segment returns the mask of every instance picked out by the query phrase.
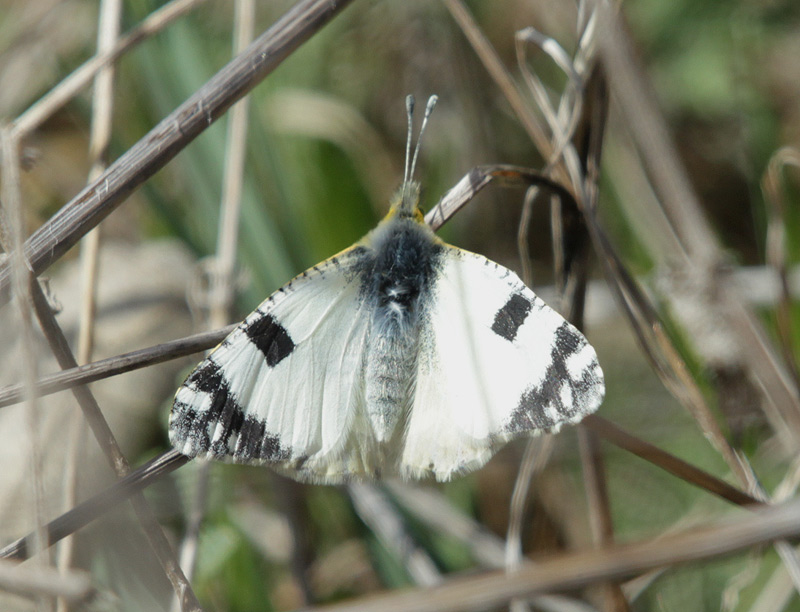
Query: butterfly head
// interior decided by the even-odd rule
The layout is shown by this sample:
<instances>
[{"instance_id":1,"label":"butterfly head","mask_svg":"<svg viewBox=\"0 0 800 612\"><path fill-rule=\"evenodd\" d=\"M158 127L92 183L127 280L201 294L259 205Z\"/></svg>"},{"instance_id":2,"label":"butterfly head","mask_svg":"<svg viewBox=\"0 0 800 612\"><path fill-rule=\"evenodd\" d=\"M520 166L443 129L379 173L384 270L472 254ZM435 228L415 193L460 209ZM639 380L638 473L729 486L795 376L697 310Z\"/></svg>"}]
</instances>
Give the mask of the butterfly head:
<instances>
[{"instance_id":1,"label":"butterfly head","mask_svg":"<svg viewBox=\"0 0 800 612\"><path fill-rule=\"evenodd\" d=\"M396 216L408 218L413 218L420 223L424 223L424 216L419 207L421 188L419 183L415 181L405 181L392 198L389 212L386 218L391 218Z\"/></svg>"}]
</instances>

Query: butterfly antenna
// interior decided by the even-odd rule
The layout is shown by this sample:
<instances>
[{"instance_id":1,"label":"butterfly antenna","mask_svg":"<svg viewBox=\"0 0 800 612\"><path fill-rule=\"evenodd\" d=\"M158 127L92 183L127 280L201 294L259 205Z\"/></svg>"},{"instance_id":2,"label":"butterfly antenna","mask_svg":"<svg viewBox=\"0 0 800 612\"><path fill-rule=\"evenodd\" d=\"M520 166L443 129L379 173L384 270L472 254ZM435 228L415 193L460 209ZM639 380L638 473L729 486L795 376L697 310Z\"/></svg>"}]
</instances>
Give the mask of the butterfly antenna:
<instances>
[{"instance_id":1,"label":"butterfly antenna","mask_svg":"<svg viewBox=\"0 0 800 612\"><path fill-rule=\"evenodd\" d=\"M411 146L413 122L412 121L415 102L414 96L409 94L406 98L407 122L407 137L405 163L404 176L403 184L404 188L409 183L411 175L409 171L410 169Z\"/></svg>"},{"instance_id":2,"label":"butterfly antenna","mask_svg":"<svg viewBox=\"0 0 800 612\"><path fill-rule=\"evenodd\" d=\"M426 107L425 112L417 141L411 166L406 181L410 180L414 175L416 165L420 149L421 141L427 125L428 120L438 100L438 95L431 95L428 100ZM411 121L411 117L409 113L409 122ZM409 138L409 144L410 142L410 136Z\"/></svg>"}]
</instances>

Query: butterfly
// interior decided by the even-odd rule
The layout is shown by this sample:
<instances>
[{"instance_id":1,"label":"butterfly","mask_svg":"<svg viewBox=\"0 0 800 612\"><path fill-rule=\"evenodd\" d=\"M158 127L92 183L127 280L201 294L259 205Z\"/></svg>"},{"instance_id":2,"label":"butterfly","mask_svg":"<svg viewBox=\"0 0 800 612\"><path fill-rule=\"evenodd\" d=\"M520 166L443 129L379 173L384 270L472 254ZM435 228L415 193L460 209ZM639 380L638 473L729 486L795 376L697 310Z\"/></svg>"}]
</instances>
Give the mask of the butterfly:
<instances>
[{"instance_id":1,"label":"butterfly","mask_svg":"<svg viewBox=\"0 0 800 612\"><path fill-rule=\"evenodd\" d=\"M353 246L302 273L268 297L189 375L175 395L168 430L173 447L187 456L252 464L266 464L300 481L329 484L394 476L410 479L432 477L442 481L482 467L503 444L518 436L557 431L563 424L576 422L599 407L604 395L604 379L595 352L582 334L542 301L512 271L477 254L446 244L425 224L419 207L420 187L412 180L422 134L437 97L430 98L409 169L413 98L406 99L409 130L404 181L380 224Z\"/></svg>"}]
</instances>

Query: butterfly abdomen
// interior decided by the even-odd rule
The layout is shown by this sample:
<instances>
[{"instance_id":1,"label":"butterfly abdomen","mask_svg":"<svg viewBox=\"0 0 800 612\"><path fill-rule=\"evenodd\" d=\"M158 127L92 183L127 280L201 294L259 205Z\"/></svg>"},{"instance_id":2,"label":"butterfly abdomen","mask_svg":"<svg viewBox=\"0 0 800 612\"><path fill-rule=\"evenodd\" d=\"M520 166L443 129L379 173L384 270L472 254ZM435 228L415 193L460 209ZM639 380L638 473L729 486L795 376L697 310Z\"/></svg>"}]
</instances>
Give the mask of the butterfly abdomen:
<instances>
[{"instance_id":1,"label":"butterfly abdomen","mask_svg":"<svg viewBox=\"0 0 800 612\"><path fill-rule=\"evenodd\" d=\"M422 307L433 279L440 245L430 230L412 217L396 216L383 224L368 238L373 254L371 268L365 275L364 293L373 302L368 347L365 356L365 395L367 412L377 439L381 442L390 440L400 421L411 405L417 362L420 320L424 315Z\"/></svg>"}]
</instances>

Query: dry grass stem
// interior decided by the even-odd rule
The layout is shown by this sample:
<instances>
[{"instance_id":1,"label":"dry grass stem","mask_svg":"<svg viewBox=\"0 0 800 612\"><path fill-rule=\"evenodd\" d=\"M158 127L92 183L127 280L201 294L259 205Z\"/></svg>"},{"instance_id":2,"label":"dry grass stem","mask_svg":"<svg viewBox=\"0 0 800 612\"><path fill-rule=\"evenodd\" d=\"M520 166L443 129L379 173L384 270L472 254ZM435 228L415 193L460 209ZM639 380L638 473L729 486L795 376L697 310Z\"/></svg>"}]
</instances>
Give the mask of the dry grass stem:
<instances>
[{"instance_id":1,"label":"dry grass stem","mask_svg":"<svg viewBox=\"0 0 800 612\"><path fill-rule=\"evenodd\" d=\"M137 493L131 500L135 512L147 539L181 602L183 611L197 610L201 609L188 581L182 573L176 557L154 514L142 495ZM113 470L119 478L129 473L129 466L92 393L83 385L71 389L79 405L88 424ZM63 332L59 326L38 283L34 281L30 284L34 307L40 326L57 361L62 368L76 368L77 364Z\"/></svg>"},{"instance_id":2,"label":"dry grass stem","mask_svg":"<svg viewBox=\"0 0 800 612\"><path fill-rule=\"evenodd\" d=\"M506 535L505 558L505 570L510 573L518 569L524 562L522 538L527 500L535 474L541 472L546 465L553 448L553 436L546 435L541 437L528 440L515 478L509 510L509 517ZM528 602L521 599L515 599L510 602L510 612L526 612L530 610Z\"/></svg>"},{"instance_id":3,"label":"dry grass stem","mask_svg":"<svg viewBox=\"0 0 800 612\"><path fill-rule=\"evenodd\" d=\"M123 202L126 197L160 169L276 67L292 52L344 8L352 0L301 0L242 53L232 60L193 95L165 118L117 160L99 177L65 205L31 236L25 245L25 254L34 273L38 275L58 259L84 235ZM7 302L10 276L8 264L0 265L0 304Z\"/></svg>"},{"instance_id":4,"label":"dry grass stem","mask_svg":"<svg viewBox=\"0 0 800 612\"><path fill-rule=\"evenodd\" d=\"M524 283L529 286L533 286L532 263L529 246L529 230L535 204L540 192L538 187L532 186L527 189L523 203L520 219L518 226L517 241L517 248L519 253L521 270L521 277Z\"/></svg>"},{"instance_id":5,"label":"dry grass stem","mask_svg":"<svg viewBox=\"0 0 800 612\"><path fill-rule=\"evenodd\" d=\"M547 160L547 167L556 164L573 136L582 112L584 82L582 76L561 46L553 39L542 34L533 28L529 27L516 33L517 63L535 102L548 124L552 138L551 151ZM558 110L553 107L545 87L540 78L528 68L527 43L532 43L545 52L568 77L568 85L560 97Z\"/></svg>"},{"instance_id":6,"label":"dry grass stem","mask_svg":"<svg viewBox=\"0 0 800 612\"><path fill-rule=\"evenodd\" d=\"M732 503L743 506L757 505L762 503L759 499L735 487L659 448L619 428L609 421L597 415L591 415L584 420L582 424L613 444L641 458L687 482L699 487Z\"/></svg>"},{"instance_id":7,"label":"dry grass stem","mask_svg":"<svg viewBox=\"0 0 800 612\"><path fill-rule=\"evenodd\" d=\"M522 539L523 523L525 516L526 503L532 482L536 474L543 470L553 450L553 436L546 435L528 441L516 476L509 508L509 518L506 536L505 555L505 567L507 571L512 571L518 568L523 560Z\"/></svg>"},{"instance_id":8,"label":"dry grass stem","mask_svg":"<svg viewBox=\"0 0 800 612\"><path fill-rule=\"evenodd\" d=\"M786 245L786 226L785 222L787 211L781 177L783 168L790 166L800 169L800 150L784 147L772 156L761 181L768 222L766 238L766 262L777 271L779 278L780 293L776 309L776 317L778 336L784 360L794 381L796 387L800 387L800 374L793 346L793 331L791 319L791 296L788 279Z\"/></svg>"},{"instance_id":9,"label":"dry grass stem","mask_svg":"<svg viewBox=\"0 0 800 612\"><path fill-rule=\"evenodd\" d=\"M473 557L484 567L496 569L504 567L505 561L505 544L503 540L457 508L439 492L433 489L422 488L395 481L386 483L387 488L402 506L420 520L429 525L432 530L448 535L469 546Z\"/></svg>"},{"instance_id":10,"label":"dry grass stem","mask_svg":"<svg viewBox=\"0 0 800 612\"><path fill-rule=\"evenodd\" d=\"M101 228L99 225L86 235L81 243L82 289L77 352L77 363L86 363L90 361L93 353L97 304L97 287L100 256ZM94 85L91 126L89 141L89 157L92 164L88 179L92 182L105 168L104 161L111 138L114 89L114 64L109 64L97 73ZM63 507L68 510L76 505L77 499L79 456L83 449L83 442L86 432L86 422L76 418L70 427L65 468L65 491ZM119 34L122 5L121 0L102 0L98 18L97 55L109 52L116 44ZM66 538L59 547L57 565L63 571L71 565L73 553L73 538ZM64 598L59 598L57 605L58 612L67 612L67 603Z\"/></svg>"},{"instance_id":11,"label":"dry grass stem","mask_svg":"<svg viewBox=\"0 0 800 612\"><path fill-rule=\"evenodd\" d=\"M662 116L656 111L657 107L639 67L635 62L635 51L616 8L603 3L600 30L606 33L600 39L600 56L606 68L610 86L621 113L626 119L630 133L637 145L650 178L666 214L685 248L685 257L691 258L695 265L703 267L716 265L719 260L718 241L700 210L699 202L681 166Z\"/></svg>"},{"instance_id":12,"label":"dry grass stem","mask_svg":"<svg viewBox=\"0 0 800 612\"><path fill-rule=\"evenodd\" d=\"M91 598L95 593L88 574L73 570L65 572L47 567L41 567L23 566L15 562L0 560L0 590L30 598L49 597L59 597L70 603L81 603Z\"/></svg>"},{"instance_id":13,"label":"dry grass stem","mask_svg":"<svg viewBox=\"0 0 800 612\"><path fill-rule=\"evenodd\" d=\"M601 54L612 90L628 125L664 211L680 240L683 252L672 254L675 262L682 261L685 273L707 279L702 285L715 288L702 307L713 305L731 335L742 349L740 357L758 380L773 410L766 412L777 432L786 427L795 439L795 446L800 443L800 399L783 366L777 362L758 323L729 287L727 276L719 271L724 258L718 242L701 211L699 203L678 160L662 117L657 110L640 68L636 63L632 45L617 13L607 8L603 13L603 30L608 34L602 37ZM775 414L780 414L780 422L775 422Z\"/></svg>"},{"instance_id":14,"label":"dry grass stem","mask_svg":"<svg viewBox=\"0 0 800 612\"><path fill-rule=\"evenodd\" d=\"M549 159L551 155L551 143L546 131L538 119L530 110L515 83L493 48L481 30L477 25L468 10L460 0L444 0L445 5L467 38L473 49L516 114L523 128L536 146L542 153L545 159Z\"/></svg>"},{"instance_id":15,"label":"dry grass stem","mask_svg":"<svg viewBox=\"0 0 800 612\"><path fill-rule=\"evenodd\" d=\"M493 569L506 568L506 545L503 540L488 530L481 524L457 508L436 490L394 481L386 483L387 488L395 499L410 513L430 527L434 531L451 536L470 548L471 556L483 567ZM530 603L540 609L568 612L589 612L594 609L578 600L556 595L543 595L529 599ZM523 564L531 564L529 560L523 560Z\"/></svg>"},{"instance_id":16,"label":"dry grass stem","mask_svg":"<svg viewBox=\"0 0 800 612\"><path fill-rule=\"evenodd\" d=\"M98 72L115 61L125 53L149 37L159 32L175 20L205 0L172 0L150 15L140 24L118 40L110 51L98 54L83 64L16 119L12 124L15 135L21 139L36 129L88 85Z\"/></svg>"},{"instance_id":17,"label":"dry grass stem","mask_svg":"<svg viewBox=\"0 0 800 612\"><path fill-rule=\"evenodd\" d=\"M599 549L610 547L614 542L614 531L605 471L605 462L600 451L599 441L592 430L584 426L578 426L578 437L584 486L587 501L589 522L594 546ZM604 601L604 609L610 612L616 611L623 612L630 609L618 582L607 582L600 585Z\"/></svg>"},{"instance_id":18,"label":"dry grass stem","mask_svg":"<svg viewBox=\"0 0 800 612\"><path fill-rule=\"evenodd\" d=\"M442 578L434 562L423 548L418 545L405 527L404 521L386 494L375 485L364 483L351 483L347 488L355 510L359 516L386 548L403 564L412 580L417 584L423 586L431 586L441 583Z\"/></svg>"},{"instance_id":19,"label":"dry grass stem","mask_svg":"<svg viewBox=\"0 0 800 612\"><path fill-rule=\"evenodd\" d=\"M45 520L44 490L42 466L42 452L38 433L40 429L38 398L35 385L38 369L36 350L37 344L34 340L32 316L32 298L30 288L30 271L21 249L24 242L25 226L19 171L19 143L8 126L4 126L0 131L0 153L2 157L2 184L1 199L0 236L3 240L0 247L5 252L11 251L9 259L11 267L14 301L19 317L23 399L25 403L25 425L29 443L30 499L36 528L32 539L33 549L37 551L46 551L49 545L43 527ZM47 553L40 558L41 565L49 565L51 556Z\"/></svg>"},{"instance_id":20,"label":"dry grass stem","mask_svg":"<svg viewBox=\"0 0 800 612\"><path fill-rule=\"evenodd\" d=\"M92 105L91 127L89 138L89 157L91 165L88 182L94 181L105 169L105 160L112 133L112 121L114 90L114 64L109 64L99 71L95 78ZM94 322L96 311L97 288L100 242L100 225L86 236L81 245L82 275L82 298L78 340L77 357L78 363L88 363L91 359L94 342ZM97 54L108 53L116 45L119 34L122 5L121 0L102 0L99 12Z\"/></svg>"},{"instance_id":21,"label":"dry grass stem","mask_svg":"<svg viewBox=\"0 0 800 612\"><path fill-rule=\"evenodd\" d=\"M242 185L244 178L244 169L248 123L249 97L245 96L231 108L228 123L219 230L212 288L210 324L214 328L222 326L230 322L234 293L234 278L240 219ZM254 24L255 4L253 0L236 0L234 53L240 54L252 40Z\"/></svg>"},{"instance_id":22,"label":"dry grass stem","mask_svg":"<svg viewBox=\"0 0 800 612\"><path fill-rule=\"evenodd\" d=\"M211 277L209 323L212 329L229 323L234 302L234 281L240 219L242 184L244 179L244 170L249 102L249 97L245 96L231 107L228 124L217 249ZM203 462L196 471L197 488L189 510L187 526L180 549L180 565L190 580L193 576L197 557L200 532L207 502L210 468L210 464ZM255 0L237 0L235 4L234 33L234 56L242 53L253 39L255 11Z\"/></svg>"},{"instance_id":23,"label":"dry grass stem","mask_svg":"<svg viewBox=\"0 0 800 612\"><path fill-rule=\"evenodd\" d=\"M505 605L511 598L526 598L538 593L574 589L605 580L621 580L663 566L710 559L781 538L794 537L800 534L800 501L794 501L766 508L754 514L663 537L657 540L615 546L603 549L569 553L546 559L542 559L511 574L500 572L451 579L439 586L363 598L357 601L310 609L329 612L365 612L379 609L385 612L412 610L419 612L478 610Z\"/></svg>"},{"instance_id":24,"label":"dry grass stem","mask_svg":"<svg viewBox=\"0 0 800 612\"><path fill-rule=\"evenodd\" d=\"M47 540L51 545L72 534L103 515L135 494L141 491L155 481L187 463L189 458L173 450L165 453L137 469L79 505L45 525ZM0 549L0 559L10 559L23 560L31 557L34 553L31 544L35 534L29 534Z\"/></svg>"},{"instance_id":25,"label":"dry grass stem","mask_svg":"<svg viewBox=\"0 0 800 612\"><path fill-rule=\"evenodd\" d=\"M447 192L425 216L425 221L432 229L437 230L480 191L491 183L508 186L531 185L538 186L550 191L559 197L571 200L572 196L560 183L536 171L524 167L500 164L475 167L459 180L457 184Z\"/></svg>"},{"instance_id":26,"label":"dry grass stem","mask_svg":"<svg viewBox=\"0 0 800 612\"><path fill-rule=\"evenodd\" d=\"M204 332L153 346L67 369L43 377L36 382L36 393L41 396L47 395L79 385L85 384L120 374L200 352L215 346L237 326L229 325L220 329L208 332ZM0 388L0 408L22 401L24 397L24 387L20 384Z\"/></svg>"}]
</instances>

